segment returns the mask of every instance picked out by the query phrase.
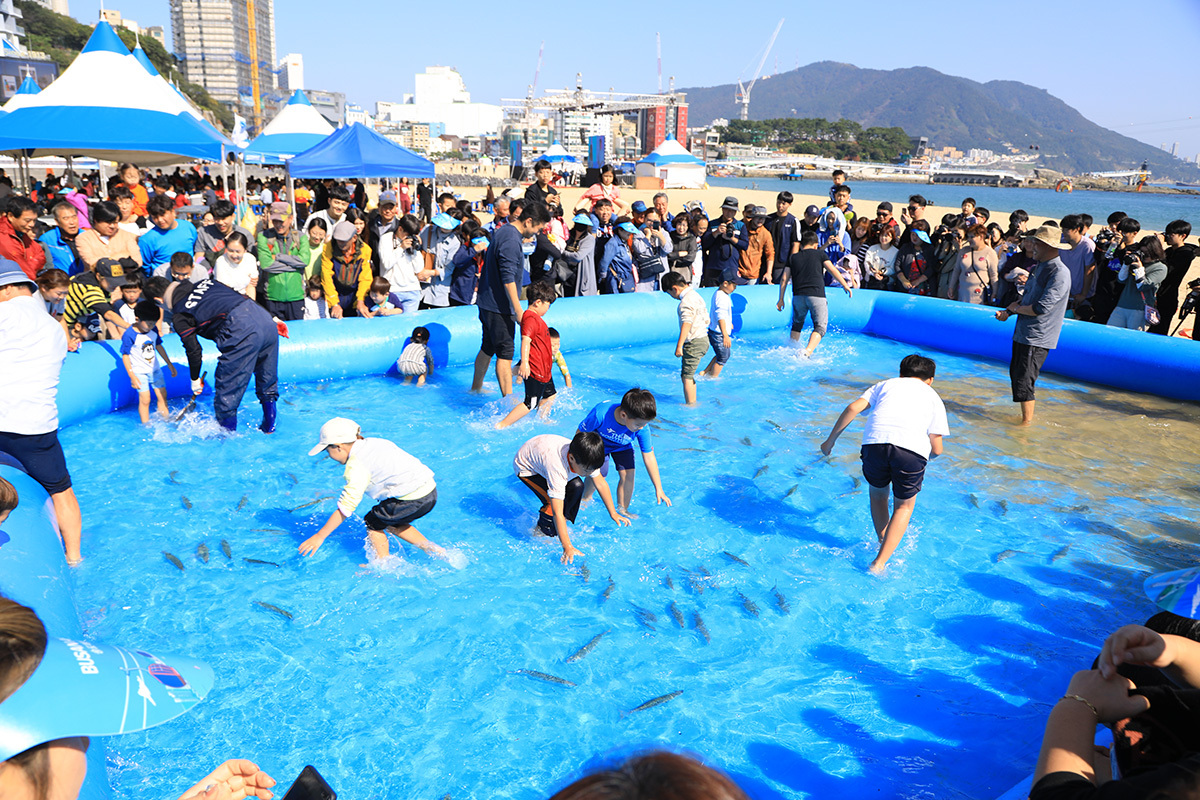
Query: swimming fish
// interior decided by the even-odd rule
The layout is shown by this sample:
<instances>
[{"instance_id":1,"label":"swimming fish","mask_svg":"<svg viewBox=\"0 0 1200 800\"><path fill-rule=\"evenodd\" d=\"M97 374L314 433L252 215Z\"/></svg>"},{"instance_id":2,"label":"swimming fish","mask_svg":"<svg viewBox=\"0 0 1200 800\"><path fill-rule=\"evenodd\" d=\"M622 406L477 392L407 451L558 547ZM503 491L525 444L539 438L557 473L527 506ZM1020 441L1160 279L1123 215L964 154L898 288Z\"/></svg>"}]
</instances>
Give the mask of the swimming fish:
<instances>
[{"instance_id":1,"label":"swimming fish","mask_svg":"<svg viewBox=\"0 0 1200 800\"><path fill-rule=\"evenodd\" d=\"M695 570L705 577L708 578L712 576L712 574L705 565L702 564Z\"/></svg>"},{"instance_id":2,"label":"swimming fish","mask_svg":"<svg viewBox=\"0 0 1200 800\"><path fill-rule=\"evenodd\" d=\"M683 614L674 601L670 601L668 608L669 612L681 629L685 628L685 624Z\"/></svg>"},{"instance_id":3,"label":"swimming fish","mask_svg":"<svg viewBox=\"0 0 1200 800\"><path fill-rule=\"evenodd\" d=\"M784 496L785 499L789 497L797 491L799 487L799 484L796 484L788 489Z\"/></svg>"},{"instance_id":4,"label":"swimming fish","mask_svg":"<svg viewBox=\"0 0 1200 800\"><path fill-rule=\"evenodd\" d=\"M769 465L764 464L756 471L753 477L753 480L756 480L764 474L769 470Z\"/></svg>"},{"instance_id":5,"label":"swimming fish","mask_svg":"<svg viewBox=\"0 0 1200 800\"><path fill-rule=\"evenodd\" d=\"M744 609L755 617L758 617L760 613L758 606L751 600L749 598L739 591L738 596Z\"/></svg>"},{"instance_id":6,"label":"swimming fish","mask_svg":"<svg viewBox=\"0 0 1200 800\"><path fill-rule=\"evenodd\" d=\"M1005 499L1001 499L994 504L998 512L1002 516L1006 516L1008 511L1008 501Z\"/></svg>"},{"instance_id":7,"label":"swimming fish","mask_svg":"<svg viewBox=\"0 0 1200 800\"><path fill-rule=\"evenodd\" d=\"M1072 513L1085 513L1091 510L1088 505L1078 505L1070 508L1066 509L1067 512Z\"/></svg>"},{"instance_id":8,"label":"swimming fish","mask_svg":"<svg viewBox=\"0 0 1200 800\"><path fill-rule=\"evenodd\" d=\"M280 567L281 565L275 562L258 559L250 558L244 558L243 561L250 564L269 565L277 567Z\"/></svg>"},{"instance_id":9,"label":"swimming fish","mask_svg":"<svg viewBox=\"0 0 1200 800\"><path fill-rule=\"evenodd\" d=\"M861 479L856 476L852 476L852 488L857 489L860 487L862 482Z\"/></svg>"},{"instance_id":10,"label":"swimming fish","mask_svg":"<svg viewBox=\"0 0 1200 800\"><path fill-rule=\"evenodd\" d=\"M703 620L698 611L693 613L693 626L703 637L706 643L710 643L711 639L710 635Z\"/></svg>"},{"instance_id":11,"label":"swimming fish","mask_svg":"<svg viewBox=\"0 0 1200 800\"><path fill-rule=\"evenodd\" d=\"M170 552L162 551L165 558L182 572L186 569L181 560Z\"/></svg>"},{"instance_id":12,"label":"swimming fish","mask_svg":"<svg viewBox=\"0 0 1200 800\"><path fill-rule=\"evenodd\" d=\"M998 563L1013 556L1025 552L1020 550L1007 549L998 554L994 559L994 563Z\"/></svg>"},{"instance_id":13,"label":"swimming fish","mask_svg":"<svg viewBox=\"0 0 1200 800\"><path fill-rule=\"evenodd\" d=\"M271 604L256 600L253 603L267 610L275 613L289 620L294 620L293 614L283 609Z\"/></svg>"},{"instance_id":14,"label":"swimming fish","mask_svg":"<svg viewBox=\"0 0 1200 800\"><path fill-rule=\"evenodd\" d=\"M240 499L236 507L236 510L241 511L248 503L249 499L248 494L244 494Z\"/></svg>"},{"instance_id":15,"label":"swimming fish","mask_svg":"<svg viewBox=\"0 0 1200 800\"><path fill-rule=\"evenodd\" d=\"M655 707L670 701L682 694L682 690L678 690L659 696L645 702L626 713L630 714Z\"/></svg>"},{"instance_id":16,"label":"swimming fish","mask_svg":"<svg viewBox=\"0 0 1200 800\"><path fill-rule=\"evenodd\" d=\"M747 435L740 440L742 444L748 447L752 447L753 443Z\"/></svg>"},{"instance_id":17,"label":"swimming fish","mask_svg":"<svg viewBox=\"0 0 1200 800\"><path fill-rule=\"evenodd\" d=\"M590 570L585 562L581 562L580 567L581 567L580 572L582 578L585 583L589 581L590 577Z\"/></svg>"},{"instance_id":18,"label":"swimming fish","mask_svg":"<svg viewBox=\"0 0 1200 800\"><path fill-rule=\"evenodd\" d=\"M616 585L611 576L609 576L608 583L601 596L601 601L602 603L608 600L614 590Z\"/></svg>"},{"instance_id":19,"label":"swimming fish","mask_svg":"<svg viewBox=\"0 0 1200 800\"><path fill-rule=\"evenodd\" d=\"M251 529L251 532L264 532L278 534L285 534L290 532L284 529L272 528L267 528L265 529Z\"/></svg>"},{"instance_id":20,"label":"swimming fish","mask_svg":"<svg viewBox=\"0 0 1200 800\"><path fill-rule=\"evenodd\" d=\"M202 562L207 564L209 561L209 551L205 543L201 542L197 547L196 552L197 556L201 559Z\"/></svg>"},{"instance_id":21,"label":"swimming fish","mask_svg":"<svg viewBox=\"0 0 1200 800\"><path fill-rule=\"evenodd\" d=\"M294 402L289 399L283 397L282 402L283 402L288 405L293 406L294 406Z\"/></svg>"},{"instance_id":22,"label":"swimming fish","mask_svg":"<svg viewBox=\"0 0 1200 800\"><path fill-rule=\"evenodd\" d=\"M721 440L717 437L711 436L710 435L700 434L698 438L709 441L718 442Z\"/></svg>"},{"instance_id":23,"label":"swimming fish","mask_svg":"<svg viewBox=\"0 0 1200 800\"><path fill-rule=\"evenodd\" d=\"M676 452L689 452L704 453L709 452L703 448L685 447L683 448L676 448Z\"/></svg>"},{"instance_id":24,"label":"swimming fish","mask_svg":"<svg viewBox=\"0 0 1200 800\"><path fill-rule=\"evenodd\" d=\"M294 485L298 485L298 480L294 474L290 472L285 473L285 477Z\"/></svg>"},{"instance_id":25,"label":"swimming fish","mask_svg":"<svg viewBox=\"0 0 1200 800\"><path fill-rule=\"evenodd\" d=\"M674 590L674 584L670 574L664 574L663 579L663 584L666 588Z\"/></svg>"},{"instance_id":26,"label":"swimming fish","mask_svg":"<svg viewBox=\"0 0 1200 800\"><path fill-rule=\"evenodd\" d=\"M784 595L779 591L777 587L772 587L772 593L776 602L776 604L782 614L790 614L790 606Z\"/></svg>"},{"instance_id":27,"label":"swimming fish","mask_svg":"<svg viewBox=\"0 0 1200 800\"><path fill-rule=\"evenodd\" d=\"M635 604L631 604L634 610L635 616L642 625L652 630L656 630L655 625L658 622L657 617L654 613Z\"/></svg>"},{"instance_id":28,"label":"swimming fish","mask_svg":"<svg viewBox=\"0 0 1200 800\"><path fill-rule=\"evenodd\" d=\"M178 470L172 470L168 475L169 482L175 484L179 484L177 477L179 473Z\"/></svg>"},{"instance_id":29,"label":"swimming fish","mask_svg":"<svg viewBox=\"0 0 1200 800\"><path fill-rule=\"evenodd\" d=\"M1063 558L1067 556L1070 549L1071 545L1068 544L1062 548L1053 555L1051 559L1051 563L1054 563Z\"/></svg>"},{"instance_id":30,"label":"swimming fish","mask_svg":"<svg viewBox=\"0 0 1200 800\"><path fill-rule=\"evenodd\" d=\"M299 506L289 509L291 513L312 507L334 497L333 495L329 495L320 497Z\"/></svg>"},{"instance_id":31,"label":"swimming fish","mask_svg":"<svg viewBox=\"0 0 1200 800\"><path fill-rule=\"evenodd\" d=\"M655 421L667 424L677 428L682 428L682 425L674 421L661 416L656 416Z\"/></svg>"},{"instance_id":32,"label":"swimming fish","mask_svg":"<svg viewBox=\"0 0 1200 800\"><path fill-rule=\"evenodd\" d=\"M770 419L766 419L765 421L774 428L779 431L785 431L784 427Z\"/></svg>"},{"instance_id":33,"label":"swimming fish","mask_svg":"<svg viewBox=\"0 0 1200 800\"><path fill-rule=\"evenodd\" d=\"M570 663L580 660L591 652L599 642L611 629L608 629L595 636L571 655L566 658L566 662Z\"/></svg>"},{"instance_id":34,"label":"swimming fish","mask_svg":"<svg viewBox=\"0 0 1200 800\"><path fill-rule=\"evenodd\" d=\"M972 493L968 497L968 502L971 506L975 508L979 508L979 501L976 495Z\"/></svg>"},{"instance_id":35,"label":"swimming fish","mask_svg":"<svg viewBox=\"0 0 1200 800\"><path fill-rule=\"evenodd\" d=\"M531 670L519 669L514 671L514 674L520 674L535 678L542 681L570 687L575 687L577 684L567 680L545 673Z\"/></svg>"},{"instance_id":36,"label":"swimming fish","mask_svg":"<svg viewBox=\"0 0 1200 800\"><path fill-rule=\"evenodd\" d=\"M182 506L187 510L192 510L192 504L186 495L181 495L181 498L180 498Z\"/></svg>"},{"instance_id":37,"label":"swimming fish","mask_svg":"<svg viewBox=\"0 0 1200 800\"><path fill-rule=\"evenodd\" d=\"M722 551L722 554L730 560L734 562L742 565L747 567L751 566L745 560L732 553L728 551Z\"/></svg>"},{"instance_id":38,"label":"swimming fish","mask_svg":"<svg viewBox=\"0 0 1200 800\"><path fill-rule=\"evenodd\" d=\"M222 553L224 554L226 558L231 560L232 556L231 551L231 547L227 540L222 540L220 545Z\"/></svg>"},{"instance_id":39,"label":"swimming fish","mask_svg":"<svg viewBox=\"0 0 1200 800\"><path fill-rule=\"evenodd\" d=\"M685 577L686 582L694 594L703 594L704 588L695 577L688 573Z\"/></svg>"}]
</instances>

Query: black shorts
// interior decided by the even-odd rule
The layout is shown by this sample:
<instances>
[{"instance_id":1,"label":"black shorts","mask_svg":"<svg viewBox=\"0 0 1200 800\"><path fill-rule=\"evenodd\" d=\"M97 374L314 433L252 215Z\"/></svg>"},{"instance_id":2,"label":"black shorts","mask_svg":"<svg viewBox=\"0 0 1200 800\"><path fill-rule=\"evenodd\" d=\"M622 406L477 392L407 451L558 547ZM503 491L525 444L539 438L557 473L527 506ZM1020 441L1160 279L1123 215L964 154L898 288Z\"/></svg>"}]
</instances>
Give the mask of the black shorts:
<instances>
[{"instance_id":1,"label":"black shorts","mask_svg":"<svg viewBox=\"0 0 1200 800\"><path fill-rule=\"evenodd\" d=\"M619 471L627 471L635 469L635 453L633 447L628 447L623 449L609 452L607 456L611 457L614 464ZM607 476L607 463L602 471L602 475Z\"/></svg>"},{"instance_id":2,"label":"black shorts","mask_svg":"<svg viewBox=\"0 0 1200 800\"><path fill-rule=\"evenodd\" d=\"M436 488L423 497L410 500L404 500L397 498L387 498L376 505L365 515L364 520L368 529L372 531L383 531L392 527L403 528L409 526L413 521L427 515L434 507L437 500L437 492Z\"/></svg>"},{"instance_id":3,"label":"black shorts","mask_svg":"<svg viewBox=\"0 0 1200 800\"><path fill-rule=\"evenodd\" d=\"M862 446L861 453L864 477L871 486L877 488L883 488L892 485L893 495L897 500L906 500L916 496L922 487L927 459L909 450L889 444L871 444Z\"/></svg>"},{"instance_id":4,"label":"black shorts","mask_svg":"<svg viewBox=\"0 0 1200 800\"><path fill-rule=\"evenodd\" d=\"M1035 397L1035 383L1040 373L1041 368L1049 352L1047 348L1014 342L1012 348L1012 358L1010 364L1010 374L1012 389L1013 402L1033 401Z\"/></svg>"},{"instance_id":5,"label":"black shorts","mask_svg":"<svg viewBox=\"0 0 1200 800\"><path fill-rule=\"evenodd\" d=\"M27 435L14 433L0 432L0 451L9 455L18 461L26 473L43 487L48 494L54 495L71 488L72 484L66 464L64 454L58 439L57 430L48 433Z\"/></svg>"},{"instance_id":6,"label":"black shorts","mask_svg":"<svg viewBox=\"0 0 1200 800\"><path fill-rule=\"evenodd\" d=\"M516 323L511 316L488 311L481 308L478 313L482 326L481 352L490 357L495 356L500 359L512 361L515 350L514 341L516 330Z\"/></svg>"},{"instance_id":7,"label":"black shorts","mask_svg":"<svg viewBox=\"0 0 1200 800\"><path fill-rule=\"evenodd\" d=\"M543 402L553 397L557 392L552 378L546 382L539 381L532 377L524 379L525 396L524 405L531 410L535 409Z\"/></svg>"}]
</instances>

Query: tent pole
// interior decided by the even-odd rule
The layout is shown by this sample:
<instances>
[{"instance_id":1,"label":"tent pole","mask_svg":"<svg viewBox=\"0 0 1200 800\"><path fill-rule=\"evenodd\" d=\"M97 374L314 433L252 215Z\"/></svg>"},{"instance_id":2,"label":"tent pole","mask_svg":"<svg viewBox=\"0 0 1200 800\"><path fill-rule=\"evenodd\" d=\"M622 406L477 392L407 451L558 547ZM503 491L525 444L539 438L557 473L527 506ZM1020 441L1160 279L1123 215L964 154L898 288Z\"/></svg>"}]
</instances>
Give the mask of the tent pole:
<instances>
[{"instance_id":1,"label":"tent pole","mask_svg":"<svg viewBox=\"0 0 1200 800\"><path fill-rule=\"evenodd\" d=\"M66 158L66 164L65 175L70 181L74 182L75 178L72 156L68 155Z\"/></svg>"},{"instance_id":2,"label":"tent pole","mask_svg":"<svg viewBox=\"0 0 1200 800\"><path fill-rule=\"evenodd\" d=\"M299 229L297 210L295 199L295 188L294 181L290 172L290 167L287 161L284 162L287 189L288 193L288 199L291 206L291 212L292 218L298 229Z\"/></svg>"},{"instance_id":3,"label":"tent pole","mask_svg":"<svg viewBox=\"0 0 1200 800\"><path fill-rule=\"evenodd\" d=\"M98 170L100 181L100 185L96 187L97 195L99 197L107 197L107 178L106 163L103 159L98 159Z\"/></svg>"},{"instance_id":4,"label":"tent pole","mask_svg":"<svg viewBox=\"0 0 1200 800\"><path fill-rule=\"evenodd\" d=\"M222 145L221 152L221 168L223 188L224 188L226 199L229 199L230 189L228 178L227 161L225 149L224 145Z\"/></svg>"}]
</instances>

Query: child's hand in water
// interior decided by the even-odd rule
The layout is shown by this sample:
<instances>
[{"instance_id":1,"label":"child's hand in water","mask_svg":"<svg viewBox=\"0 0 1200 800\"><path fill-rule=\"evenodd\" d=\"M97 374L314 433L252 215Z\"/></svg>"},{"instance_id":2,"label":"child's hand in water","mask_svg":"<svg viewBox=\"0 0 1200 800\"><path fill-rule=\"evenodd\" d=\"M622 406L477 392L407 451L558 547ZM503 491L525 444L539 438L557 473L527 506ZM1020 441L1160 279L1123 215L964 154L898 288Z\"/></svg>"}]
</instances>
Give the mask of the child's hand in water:
<instances>
[{"instance_id":1,"label":"child's hand in water","mask_svg":"<svg viewBox=\"0 0 1200 800\"><path fill-rule=\"evenodd\" d=\"M300 555L309 556L315 553L323 543L325 537L318 533L308 538L300 545L299 549Z\"/></svg>"},{"instance_id":2,"label":"child's hand in water","mask_svg":"<svg viewBox=\"0 0 1200 800\"><path fill-rule=\"evenodd\" d=\"M618 512L613 512L611 515L612 520L617 523L618 527L631 525L631 521L630 518Z\"/></svg>"},{"instance_id":3,"label":"child's hand in water","mask_svg":"<svg viewBox=\"0 0 1200 800\"><path fill-rule=\"evenodd\" d=\"M669 508L672 504L671 501L661 488L656 490L656 502L660 504L665 503Z\"/></svg>"},{"instance_id":4,"label":"child's hand in water","mask_svg":"<svg viewBox=\"0 0 1200 800\"><path fill-rule=\"evenodd\" d=\"M584 554L571 545L567 545L564 549L561 559L562 563L567 564L571 564L575 556L583 556Z\"/></svg>"}]
</instances>

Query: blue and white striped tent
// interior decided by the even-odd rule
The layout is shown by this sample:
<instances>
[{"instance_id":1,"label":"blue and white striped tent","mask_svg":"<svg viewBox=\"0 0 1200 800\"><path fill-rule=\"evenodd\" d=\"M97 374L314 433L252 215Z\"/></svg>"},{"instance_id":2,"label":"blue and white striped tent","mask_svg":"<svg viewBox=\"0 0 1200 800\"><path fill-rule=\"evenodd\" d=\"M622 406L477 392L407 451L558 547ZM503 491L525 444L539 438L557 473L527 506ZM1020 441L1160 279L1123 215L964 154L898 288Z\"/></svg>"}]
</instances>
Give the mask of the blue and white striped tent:
<instances>
[{"instance_id":1,"label":"blue and white striped tent","mask_svg":"<svg viewBox=\"0 0 1200 800\"><path fill-rule=\"evenodd\" d=\"M6 113L10 113L29 104L31 96L39 94L42 90L31 76L26 76L11 99L3 106L2 110Z\"/></svg>"},{"instance_id":2,"label":"blue and white striped tent","mask_svg":"<svg viewBox=\"0 0 1200 800\"><path fill-rule=\"evenodd\" d=\"M295 90L287 104L242 153L245 164L282 164L294 156L315 146L326 139L335 130L312 105L302 90Z\"/></svg>"}]
</instances>

